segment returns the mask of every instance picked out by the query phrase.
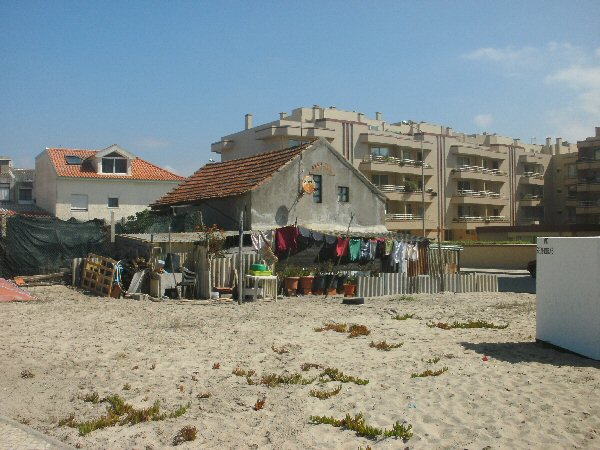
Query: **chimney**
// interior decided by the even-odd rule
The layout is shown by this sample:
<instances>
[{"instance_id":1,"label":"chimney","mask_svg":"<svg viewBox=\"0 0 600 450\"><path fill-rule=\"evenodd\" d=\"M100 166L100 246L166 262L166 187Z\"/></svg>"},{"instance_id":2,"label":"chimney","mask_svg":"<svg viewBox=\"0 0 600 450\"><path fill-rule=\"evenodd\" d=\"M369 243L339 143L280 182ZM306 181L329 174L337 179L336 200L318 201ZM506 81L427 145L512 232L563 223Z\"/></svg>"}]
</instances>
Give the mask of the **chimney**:
<instances>
[{"instance_id":1,"label":"chimney","mask_svg":"<svg viewBox=\"0 0 600 450\"><path fill-rule=\"evenodd\" d=\"M376 120L381 121L382 119L382 114L381 112L377 112L375 113L376 117Z\"/></svg>"},{"instance_id":2,"label":"chimney","mask_svg":"<svg viewBox=\"0 0 600 450\"><path fill-rule=\"evenodd\" d=\"M556 155L561 154L562 144L562 138L558 137L557 139L556 137L555 149L555 153Z\"/></svg>"},{"instance_id":3,"label":"chimney","mask_svg":"<svg viewBox=\"0 0 600 450\"><path fill-rule=\"evenodd\" d=\"M546 139L546 147L550 149L551 147L551 139L552 138L548 137Z\"/></svg>"},{"instance_id":4,"label":"chimney","mask_svg":"<svg viewBox=\"0 0 600 450\"><path fill-rule=\"evenodd\" d=\"M286 118L287 118L288 115L287 112L280 112L279 115L280 116L280 120L282 120Z\"/></svg>"},{"instance_id":5,"label":"chimney","mask_svg":"<svg viewBox=\"0 0 600 450\"><path fill-rule=\"evenodd\" d=\"M320 106L315 104L312 109L313 109L313 120L318 120L322 118L320 114L321 109Z\"/></svg>"},{"instance_id":6,"label":"chimney","mask_svg":"<svg viewBox=\"0 0 600 450\"><path fill-rule=\"evenodd\" d=\"M600 137L600 127L595 127L595 135L596 137Z\"/></svg>"},{"instance_id":7,"label":"chimney","mask_svg":"<svg viewBox=\"0 0 600 450\"><path fill-rule=\"evenodd\" d=\"M514 139L513 141L513 145L516 147L520 147L520 139L516 138L518 139Z\"/></svg>"},{"instance_id":8,"label":"chimney","mask_svg":"<svg viewBox=\"0 0 600 450\"><path fill-rule=\"evenodd\" d=\"M358 113L358 122L363 122L364 120L364 113Z\"/></svg>"},{"instance_id":9,"label":"chimney","mask_svg":"<svg viewBox=\"0 0 600 450\"><path fill-rule=\"evenodd\" d=\"M245 129L248 130L252 128L253 128L253 115L250 113L249 113L245 115Z\"/></svg>"}]
</instances>

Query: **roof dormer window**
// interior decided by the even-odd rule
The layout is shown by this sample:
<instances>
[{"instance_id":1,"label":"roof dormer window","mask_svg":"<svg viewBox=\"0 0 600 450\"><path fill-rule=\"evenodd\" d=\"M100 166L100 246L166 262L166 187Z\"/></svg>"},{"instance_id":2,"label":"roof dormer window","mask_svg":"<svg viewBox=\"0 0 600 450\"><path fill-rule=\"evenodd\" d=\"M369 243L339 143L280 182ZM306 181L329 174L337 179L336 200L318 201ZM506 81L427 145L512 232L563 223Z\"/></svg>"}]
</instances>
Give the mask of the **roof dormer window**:
<instances>
[{"instance_id":1,"label":"roof dormer window","mask_svg":"<svg viewBox=\"0 0 600 450\"><path fill-rule=\"evenodd\" d=\"M115 152L114 152L102 157L101 165L102 163L102 173L112 174L128 174L128 169L127 158L126 158Z\"/></svg>"}]
</instances>

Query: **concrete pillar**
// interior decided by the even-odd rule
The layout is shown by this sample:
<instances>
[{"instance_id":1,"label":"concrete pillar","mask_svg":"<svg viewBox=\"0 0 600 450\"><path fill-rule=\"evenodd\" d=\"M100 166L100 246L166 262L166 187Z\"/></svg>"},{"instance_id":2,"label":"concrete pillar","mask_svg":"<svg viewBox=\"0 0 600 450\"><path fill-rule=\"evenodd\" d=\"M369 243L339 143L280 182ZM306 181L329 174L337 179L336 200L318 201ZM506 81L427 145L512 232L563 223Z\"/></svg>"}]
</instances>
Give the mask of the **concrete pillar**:
<instances>
[{"instance_id":1,"label":"concrete pillar","mask_svg":"<svg viewBox=\"0 0 600 450\"><path fill-rule=\"evenodd\" d=\"M250 113L249 113L245 115L245 129L247 130L253 128L253 115Z\"/></svg>"},{"instance_id":2,"label":"concrete pillar","mask_svg":"<svg viewBox=\"0 0 600 450\"><path fill-rule=\"evenodd\" d=\"M280 116L280 120L282 120L286 118L287 118L288 115L287 112L280 112L279 115Z\"/></svg>"},{"instance_id":3,"label":"concrete pillar","mask_svg":"<svg viewBox=\"0 0 600 450\"><path fill-rule=\"evenodd\" d=\"M562 145L562 138L558 137L556 138L555 149L555 154L557 154L557 155L561 153Z\"/></svg>"},{"instance_id":4,"label":"concrete pillar","mask_svg":"<svg viewBox=\"0 0 600 450\"><path fill-rule=\"evenodd\" d=\"M381 112L377 112L375 113L376 117L376 121L377 120L381 121L382 119L382 114Z\"/></svg>"}]
</instances>

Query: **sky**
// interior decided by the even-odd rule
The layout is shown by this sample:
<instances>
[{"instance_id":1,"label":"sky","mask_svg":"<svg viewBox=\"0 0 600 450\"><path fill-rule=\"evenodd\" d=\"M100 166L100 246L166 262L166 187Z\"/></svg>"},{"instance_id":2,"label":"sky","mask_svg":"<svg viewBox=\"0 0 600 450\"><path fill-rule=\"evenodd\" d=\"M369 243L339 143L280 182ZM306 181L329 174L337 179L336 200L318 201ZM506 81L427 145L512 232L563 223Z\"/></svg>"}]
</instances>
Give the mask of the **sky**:
<instances>
[{"instance_id":1,"label":"sky","mask_svg":"<svg viewBox=\"0 0 600 450\"><path fill-rule=\"evenodd\" d=\"M34 168L36 156L47 147L101 149L115 143L148 161L187 177L217 155L210 152L210 144L244 128L244 114L253 113L255 126L278 119L278 113L316 104L363 112L372 119L379 110L388 123L410 120L441 124L466 133L494 133L540 144L557 137L573 142L594 134L594 127L600 125L600 0L355 1L351 0L257 1L66 1L0 0L0 155L12 157L15 167Z\"/></svg>"}]
</instances>

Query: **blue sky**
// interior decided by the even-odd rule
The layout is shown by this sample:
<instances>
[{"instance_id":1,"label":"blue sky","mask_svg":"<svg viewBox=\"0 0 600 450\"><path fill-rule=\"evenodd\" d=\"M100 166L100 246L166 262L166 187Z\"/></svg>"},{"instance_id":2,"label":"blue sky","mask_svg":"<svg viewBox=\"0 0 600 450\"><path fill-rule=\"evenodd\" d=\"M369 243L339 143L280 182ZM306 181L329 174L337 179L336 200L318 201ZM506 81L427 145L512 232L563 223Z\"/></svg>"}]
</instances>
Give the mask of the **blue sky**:
<instances>
[{"instance_id":1,"label":"blue sky","mask_svg":"<svg viewBox=\"0 0 600 450\"><path fill-rule=\"evenodd\" d=\"M576 141L591 135L600 122L600 0L454 1L196 1L0 1L0 154L12 156L16 167L34 167L34 158L46 147L103 148L115 143L154 163L188 176L216 155L210 153L210 143L243 128L244 113L253 112L255 125L277 119L279 112L316 104L363 112L370 117L380 110L385 121L414 120L442 124L467 133L487 131L543 144L546 135Z\"/></svg>"}]
</instances>

